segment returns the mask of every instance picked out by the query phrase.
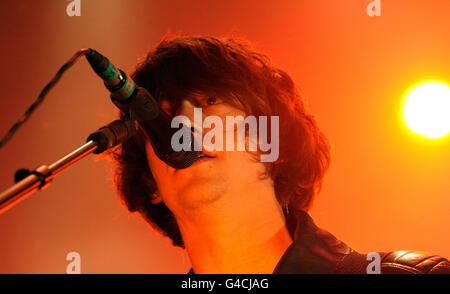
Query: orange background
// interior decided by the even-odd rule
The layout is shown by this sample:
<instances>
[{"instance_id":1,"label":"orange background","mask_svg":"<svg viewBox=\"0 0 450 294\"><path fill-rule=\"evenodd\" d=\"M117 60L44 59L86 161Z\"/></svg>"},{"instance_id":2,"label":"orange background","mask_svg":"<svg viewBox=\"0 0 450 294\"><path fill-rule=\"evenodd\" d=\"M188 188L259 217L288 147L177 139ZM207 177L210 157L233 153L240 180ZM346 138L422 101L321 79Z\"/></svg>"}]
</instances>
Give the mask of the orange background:
<instances>
[{"instance_id":1,"label":"orange background","mask_svg":"<svg viewBox=\"0 0 450 294\"><path fill-rule=\"evenodd\" d=\"M317 224L334 234L356 250L363 252L408 249L422 250L450 257L450 186L448 182L450 171L450 139L426 140L408 131L398 116L402 95L409 86L423 79L439 79L450 83L450 2L446 0L382 0L381 17L370 17L365 13L369 0L215 1L81 0L81 17L66 16L67 1L56 0L34 1L2 1L0 24L1 52L0 56L2 89L0 136L4 134L35 99L60 66L80 48L91 47L104 54L125 71L131 71L136 61L168 31L219 36L233 34L248 38L261 51L270 56L275 64L293 76L333 146L331 167L311 212ZM173 248L169 240L158 235L136 215L131 215L120 205L109 176L108 161L96 162L89 156L58 176L49 188L34 195L0 216L0 273L66 273L66 254L74 250L81 254L81 273L186 273L190 267L189 259L182 250ZM50 164L81 145L92 131L114 119L116 111L101 83L83 58L68 72L50 93L44 103L9 143L0 150L0 190L12 185L15 170L22 167L33 168L43 164Z\"/></svg>"}]
</instances>

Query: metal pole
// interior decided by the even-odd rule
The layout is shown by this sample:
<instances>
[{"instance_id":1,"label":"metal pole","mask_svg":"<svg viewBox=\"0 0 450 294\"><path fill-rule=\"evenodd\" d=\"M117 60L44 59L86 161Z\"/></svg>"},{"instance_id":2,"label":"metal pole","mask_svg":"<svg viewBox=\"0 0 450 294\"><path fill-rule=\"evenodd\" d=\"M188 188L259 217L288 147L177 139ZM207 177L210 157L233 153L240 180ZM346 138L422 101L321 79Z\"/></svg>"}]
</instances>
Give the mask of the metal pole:
<instances>
[{"instance_id":1,"label":"metal pole","mask_svg":"<svg viewBox=\"0 0 450 294\"><path fill-rule=\"evenodd\" d=\"M79 160L85 157L96 150L98 146L96 142L91 140L79 148L65 156L48 167L45 165L39 167L30 175L4 191L0 195L0 214L1 214L9 209L35 192L49 186L50 182L56 175L70 166Z\"/></svg>"}]
</instances>

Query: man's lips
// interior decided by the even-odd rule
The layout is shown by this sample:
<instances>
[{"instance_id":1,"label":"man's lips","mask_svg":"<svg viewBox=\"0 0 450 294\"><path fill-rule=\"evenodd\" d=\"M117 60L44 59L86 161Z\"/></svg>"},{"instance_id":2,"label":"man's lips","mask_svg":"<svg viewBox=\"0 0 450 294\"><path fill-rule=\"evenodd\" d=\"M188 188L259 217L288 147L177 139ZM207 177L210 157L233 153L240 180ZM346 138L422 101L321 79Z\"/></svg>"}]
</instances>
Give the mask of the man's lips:
<instances>
[{"instance_id":1,"label":"man's lips","mask_svg":"<svg viewBox=\"0 0 450 294\"><path fill-rule=\"evenodd\" d=\"M195 160L191 165L186 168L180 169L175 169L175 173L176 173L180 171L185 169L189 169L189 168L205 161L207 161L211 159L215 158L215 156L211 156L207 155L202 152L203 153L198 154L197 158Z\"/></svg>"},{"instance_id":2,"label":"man's lips","mask_svg":"<svg viewBox=\"0 0 450 294\"><path fill-rule=\"evenodd\" d=\"M211 156L210 156L203 153L201 153L198 157L198 159L196 160L203 159L210 159L215 157Z\"/></svg>"}]
</instances>

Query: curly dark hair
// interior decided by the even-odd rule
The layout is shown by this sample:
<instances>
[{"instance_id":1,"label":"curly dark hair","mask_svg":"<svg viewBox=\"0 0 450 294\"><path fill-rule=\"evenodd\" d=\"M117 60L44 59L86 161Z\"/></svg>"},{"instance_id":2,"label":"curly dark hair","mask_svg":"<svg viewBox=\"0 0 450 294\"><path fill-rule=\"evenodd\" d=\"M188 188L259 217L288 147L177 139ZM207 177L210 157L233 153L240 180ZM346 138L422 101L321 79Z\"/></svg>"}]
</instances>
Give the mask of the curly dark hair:
<instances>
[{"instance_id":1,"label":"curly dark hair","mask_svg":"<svg viewBox=\"0 0 450 294\"><path fill-rule=\"evenodd\" d=\"M279 159L272 163L265 163L267 174L272 178L277 199L281 206L296 210L309 210L315 194L319 192L323 178L330 161L330 146L328 140L319 129L313 116L307 112L304 102L291 78L288 74L272 65L267 57L252 50L248 42L230 38L166 36L158 44L155 49L150 51L142 62L138 63L132 77L136 84L147 89L158 101L168 100L174 105L180 104L180 97L186 97L193 93L213 93L222 97L237 97L245 113L251 115L279 116ZM118 147L113 153L115 164L115 185L122 200L130 212L139 212L155 229L171 239L175 246L185 247L174 215L163 202L154 205L151 200L157 188L147 162L145 146L146 136L141 130L135 137ZM293 231L292 226L288 224L288 230Z\"/></svg>"}]
</instances>

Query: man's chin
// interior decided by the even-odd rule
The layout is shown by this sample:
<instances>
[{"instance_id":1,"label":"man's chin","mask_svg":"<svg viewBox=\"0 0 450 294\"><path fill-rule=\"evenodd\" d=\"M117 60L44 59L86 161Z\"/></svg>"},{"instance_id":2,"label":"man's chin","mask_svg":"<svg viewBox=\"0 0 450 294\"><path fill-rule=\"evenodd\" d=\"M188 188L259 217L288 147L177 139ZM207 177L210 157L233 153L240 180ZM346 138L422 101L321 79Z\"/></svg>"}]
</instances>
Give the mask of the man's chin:
<instances>
[{"instance_id":1,"label":"man's chin","mask_svg":"<svg viewBox=\"0 0 450 294\"><path fill-rule=\"evenodd\" d=\"M178 202L179 206L183 209L190 210L194 209L205 208L213 204L219 200L225 192L222 188L214 187L212 189L211 185L207 185L206 182L208 182L212 179L202 181L196 181L195 183L191 183L184 191L184 193L178 195Z\"/></svg>"}]
</instances>

